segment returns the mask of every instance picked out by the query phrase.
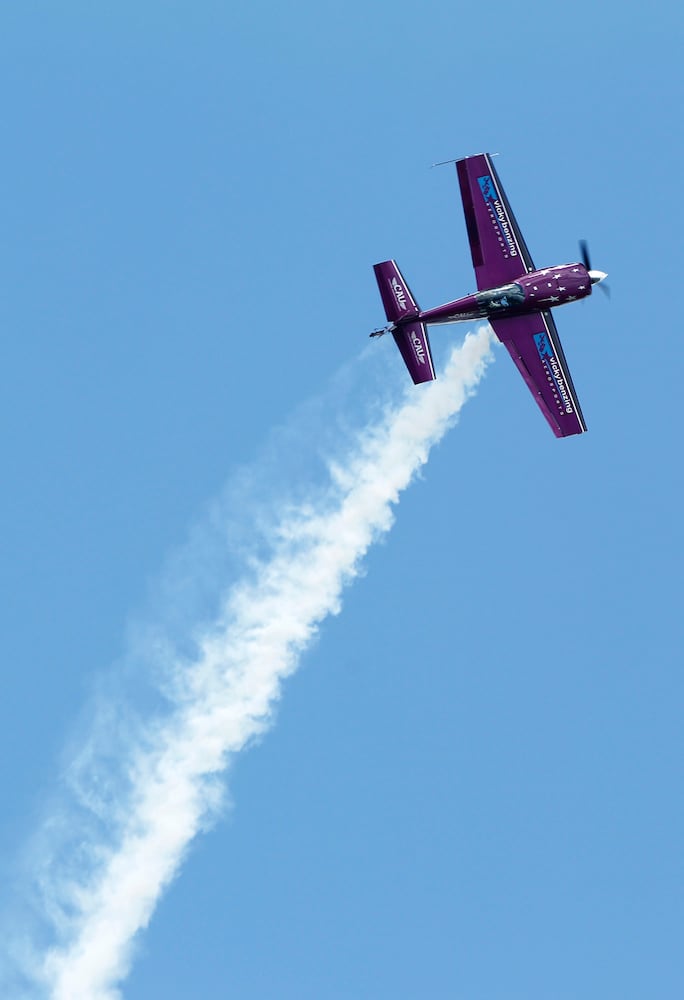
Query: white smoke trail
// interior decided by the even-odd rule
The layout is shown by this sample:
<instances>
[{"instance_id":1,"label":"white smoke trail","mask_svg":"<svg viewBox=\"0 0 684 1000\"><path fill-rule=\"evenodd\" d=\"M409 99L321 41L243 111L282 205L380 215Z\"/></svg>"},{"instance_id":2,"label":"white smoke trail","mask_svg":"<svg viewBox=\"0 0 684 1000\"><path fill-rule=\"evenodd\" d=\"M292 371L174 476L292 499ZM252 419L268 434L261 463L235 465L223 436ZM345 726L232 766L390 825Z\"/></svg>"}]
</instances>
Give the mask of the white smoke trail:
<instances>
[{"instance_id":1,"label":"white smoke trail","mask_svg":"<svg viewBox=\"0 0 684 1000\"><path fill-rule=\"evenodd\" d=\"M114 841L92 844L88 862L76 875L72 869L59 883L53 873L42 906L52 910L61 942L34 960L33 974L53 1000L112 1000L120 995L117 986L130 968L134 938L148 923L161 894L177 872L189 844L215 811L220 795L222 777L232 756L267 727L284 678L296 669L300 655L314 637L324 617L339 611L342 588L353 579L370 544L392 526L392 506L427 459L431 448L442 437L481 378L489 358L491 331L484 327L453 352L439 381L408 393L403 403L359 435L345 461L330 469L331 486L324 500L288 513L278 527L269 558L261 562L248 582L243 581L228 592L216 621L197 642L194 661L170 664L174 709L148 736L146 747L133 750L127 765L128 789L124 800L110 804L117 831Z\"/></svg>"}]
</instances>

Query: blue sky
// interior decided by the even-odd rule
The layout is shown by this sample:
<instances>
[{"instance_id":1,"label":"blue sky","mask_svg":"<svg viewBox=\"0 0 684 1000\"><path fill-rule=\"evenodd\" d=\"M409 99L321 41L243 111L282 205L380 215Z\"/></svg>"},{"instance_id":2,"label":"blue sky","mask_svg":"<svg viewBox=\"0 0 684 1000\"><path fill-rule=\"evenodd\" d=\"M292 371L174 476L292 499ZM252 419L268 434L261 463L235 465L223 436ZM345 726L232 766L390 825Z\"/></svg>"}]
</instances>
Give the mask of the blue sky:
<instances>
[{"instance_id":1,"label":"blue sky","mask_svg":"<svg viewBox=\"0 0 684 1000\"><path fill-rule=\"evenodd\" d=\"M455 175L432 162L484 150L501 152L497 168L537 265L572 260L587 237L595 266L609 272L612 292L556 314L589 430L582 438L556 441L503 350L397 510L395 524L285 687L273 728L230 766L229 802L212 830L198 838L138 944L133 968L121 988L126 1000L194 997L508 1000L675 996L682 992L681 479L678 413L683 371L677 307L682 212L675 185L681 154L681 13L608 3L583 11L532 3L521 12L499 3L468 11L447 3L245 8L203 3L25 4L1 14L3 123L2 327L3 549L0 868L6 919L45 945L44 931L26 907L35 832L58 810L64 772L91 730L93 691L124 689L152 719L145 669L130 653L131 634L163 618L179 636L241 572L243 541L262 506L274 510L320 472L320 454L349 425L371 421L376 394L400 395L404 372L387 338L369 346L366 333L384 321L370 265L395 256L424 307L470 291L474 284ZM218 552L186 540L228 481L232 546ZM467 329L455 326L432 336L439 364ZM1 956L6 995L20 995L10 958Z\"/></svg>"}]
</instances>

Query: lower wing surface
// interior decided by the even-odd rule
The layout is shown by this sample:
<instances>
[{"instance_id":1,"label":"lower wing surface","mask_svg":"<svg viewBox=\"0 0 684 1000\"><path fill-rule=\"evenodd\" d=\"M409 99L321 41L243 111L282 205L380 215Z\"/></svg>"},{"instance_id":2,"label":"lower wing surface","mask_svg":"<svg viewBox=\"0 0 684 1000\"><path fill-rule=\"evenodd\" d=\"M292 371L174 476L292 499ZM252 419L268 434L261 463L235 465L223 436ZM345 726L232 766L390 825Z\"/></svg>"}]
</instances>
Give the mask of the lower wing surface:
<instances>
[{"instance_id":1,"label":"lower wing surface","mask_svg":"<svg viewBox=\"0 0 684 1000\"><path fill-rule=\"evenodd\" d=\"M575 391L554 320L549 310L513 317L489 320L498 338L506 347L556 436L563 437L581 433L587 430Z\"/></svg>"}]
</instances>

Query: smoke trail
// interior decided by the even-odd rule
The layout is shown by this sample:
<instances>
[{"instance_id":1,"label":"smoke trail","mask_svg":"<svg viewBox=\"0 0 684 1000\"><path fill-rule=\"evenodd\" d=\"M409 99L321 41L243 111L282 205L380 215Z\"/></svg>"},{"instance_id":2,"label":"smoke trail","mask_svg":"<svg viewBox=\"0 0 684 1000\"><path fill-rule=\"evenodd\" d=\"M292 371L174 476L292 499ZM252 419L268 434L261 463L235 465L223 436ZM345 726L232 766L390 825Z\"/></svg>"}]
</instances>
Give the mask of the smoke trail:
<instances>
[{"instance_id":1,"label":"smoke trail","mask_svg":"<svg viewBox=\"0 0 684 1000\"><path fill-rule=\"evenodd\" d=\"M117 986L130 968L134 938L148 923L162 893L177 872L190 842L214 814L221 796L222 778L232 756L267 727L284 678L296 669L300 655L314 637L324 617L339 612L342 588L353 579L370 544L392 526L392 507L453 421L483 374L489 357L491 331L484 327L453 351L438 382L407 393L404 401L358 435L345 460L330 468L330 484L324 496L287 512L271 539L271 553L226 595L215 621L197 641L192 662L171 662L166 686L173 694L173 710L146 735L146 744L135 743L126 764L128 786L122 802L107 796L106 773L91 781L93 812L103 815L116 834L111 842L103 834L78 863L58 878L53 871L41 905L49 911L59 942L34 959L32 973L53 1000L112 1000L120 995Z\"/></svg>"}]
</instances>

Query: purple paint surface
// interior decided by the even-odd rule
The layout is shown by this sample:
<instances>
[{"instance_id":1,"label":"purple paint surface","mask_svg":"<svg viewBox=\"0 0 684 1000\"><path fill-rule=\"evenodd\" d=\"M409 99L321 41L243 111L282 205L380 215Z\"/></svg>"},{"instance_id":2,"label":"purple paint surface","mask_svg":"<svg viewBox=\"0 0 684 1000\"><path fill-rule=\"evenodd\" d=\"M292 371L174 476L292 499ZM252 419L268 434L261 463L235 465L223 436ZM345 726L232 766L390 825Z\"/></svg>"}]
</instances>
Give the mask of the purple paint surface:
<instances>
[{"instance_id":1,"label":"purple paint surface","mask_svg":"<svg viewBox=\"0 0 684 1000\"><path fill-rule=\"evenodd\" d=\"M489 320L499 340L503 342L556 437L563 437L584 432L586 427L551 309L591 295L592 285L604 279L603 272L591 271L585 244L583 251L584 261L536 269L489 153L457 160L456 167L478 292L422 312L394 260L373 265L389 326L383 332L391 332L415 384L435 378L426 326L482 319Z\"/></svg>"}]
</instances>

